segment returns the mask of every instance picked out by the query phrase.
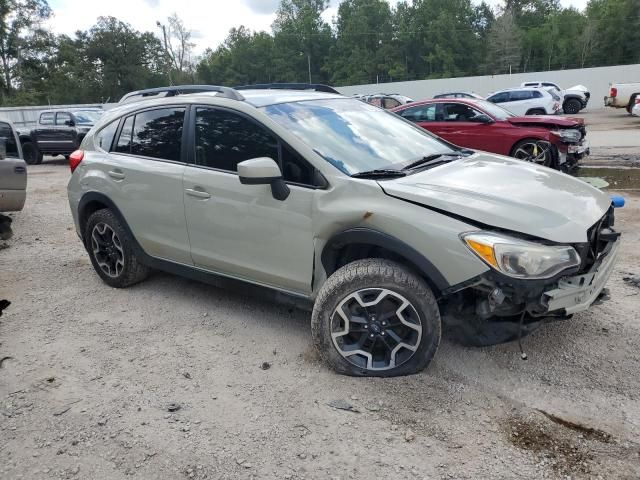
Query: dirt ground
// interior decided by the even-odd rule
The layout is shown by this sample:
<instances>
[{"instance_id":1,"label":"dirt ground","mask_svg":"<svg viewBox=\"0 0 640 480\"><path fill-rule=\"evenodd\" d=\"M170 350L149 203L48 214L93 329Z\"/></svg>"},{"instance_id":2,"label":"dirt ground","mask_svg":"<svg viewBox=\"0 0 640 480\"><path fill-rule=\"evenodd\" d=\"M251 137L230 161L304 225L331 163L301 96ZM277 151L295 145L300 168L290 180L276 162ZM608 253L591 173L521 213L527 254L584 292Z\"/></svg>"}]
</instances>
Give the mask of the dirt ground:
<instances>
[{"instance_id":1,"label":"dirt ground","mask_svg":"<svg viewBox=\"0 0 640 480\"><path fill-rule=\"evenodd\" d=\"M336 375L319 362L310 342L309 313L164 274L157 274L144 283L126 290L109 289L95 274L75 232L66 198L67 167L60 159L29 168L29 198L24 211L13 215L14 238L0 244L0 298L12 301L0 319L0 459L1 479L122 479L132 477L149 479L362 479L511 479L566 478L640 479L640 289L622 281L629 273L640 274L640 192L624 192L628 205L618 213L617 228L623 232L623 252L609 285L613 299L565 322L549 324L525 339L524 346L529 358L523 362L516 343L480 349L462 347L445 337L434 362L423 374L393 379L357 379Z\"/></svg>"}]
</instances>

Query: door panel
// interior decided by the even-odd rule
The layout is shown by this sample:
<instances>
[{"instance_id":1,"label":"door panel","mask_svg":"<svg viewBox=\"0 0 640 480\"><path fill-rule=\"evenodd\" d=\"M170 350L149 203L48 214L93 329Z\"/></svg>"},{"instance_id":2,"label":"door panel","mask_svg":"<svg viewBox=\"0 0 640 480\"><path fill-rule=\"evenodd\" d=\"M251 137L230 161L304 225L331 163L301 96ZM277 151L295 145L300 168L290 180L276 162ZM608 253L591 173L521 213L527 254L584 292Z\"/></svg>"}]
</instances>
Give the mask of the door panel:
<instances>
[{"instance_id":1,"label":"door panel","mask_svg":"<svg viewBox=\"0 0 640 480\"><path fill-rule=\"evenodd\" d=\"M180 161L185 108L171 107L140 112L124 119L111 154L99 154L103 157L96 167L102 169L102 177L108 184L111 197L123 214L134 235L146 253L152 256L185 264L192 264L184 210L182 181L186 165Z\"/></svg>"},{"instance_id":2,"label":"door panel","mask_svg":"<svg viewBox=\"0 0 640 480\"><path fill-rule=\"evenodd\" d=\"M302 293L310 293L313 264L313 243L311 217L314 190L290 185L291 195L284 201L274 200L269 185L241 185L237 174L189 166L185 170L184 182L185 192L184 201L193 262L197 265L210 270L264 284ZM199 192L196 196L187 190Z\"/></svg>"},{"instance_id":3,"label":"door panel","mask_svg":"<svg viewBox=\"0 0 640 480\"><path fill-rule=\"evenodd\" d=\"M242 185L236 173L238 163L252 158L269 157L277 161L287 182L307 183L313 175L311 166L266 129L251 118L230 110L207 107L193 107L191 131L194 143L191 155L193 165L187 166L184 178L184 201L193 261L198 266L221 273L259 283L305 294L311 291L314 255L312 221L312 206L315 192L313 188L290 185L290 196L284 202L274 199L269 185Z\"/></svg>"}]
</instances>

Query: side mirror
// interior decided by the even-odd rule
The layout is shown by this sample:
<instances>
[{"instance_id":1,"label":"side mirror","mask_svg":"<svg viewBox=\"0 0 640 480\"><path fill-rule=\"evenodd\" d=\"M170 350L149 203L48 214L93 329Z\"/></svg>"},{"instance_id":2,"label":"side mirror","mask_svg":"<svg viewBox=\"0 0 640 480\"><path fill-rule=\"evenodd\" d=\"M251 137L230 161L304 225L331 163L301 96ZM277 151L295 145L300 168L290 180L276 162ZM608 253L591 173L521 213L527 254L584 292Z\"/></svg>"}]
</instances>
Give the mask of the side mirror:
<instances>
[{"instance_id":1,"label":"side mirror","mask_svg":"<svg viewBox=\"0 0 640 480\"><path fill-rule=\"evenodd\" d=\"M240 182L245 185L270 185L273 197L277 200L284 201L290 195L290 190L282 177L282 173L278 165L272 158L265 157L243 161L238 164L238 173Z\"/></svg>"},{"instance_id":2,"label":"side mirror","mask_svg":"<svg viewBox=\"0 0 640 480\"><path fill-rule=\"evenodd\" d=\"M494 123L494 120L489 117L488 115L483 114L475 116L470 120L473 122L478 123L489 124Z\"/></svg>"},{"instance_id":3,"label":"side mirror","mask_svg":"<svg viewBox=\"0 0 640 480\"><path fill-rule=\"evenodd\" d=\"M64 123L66 126L73 127L75 126L75 122L72 120L66 120Z\"/></svg>"}]
</instances>

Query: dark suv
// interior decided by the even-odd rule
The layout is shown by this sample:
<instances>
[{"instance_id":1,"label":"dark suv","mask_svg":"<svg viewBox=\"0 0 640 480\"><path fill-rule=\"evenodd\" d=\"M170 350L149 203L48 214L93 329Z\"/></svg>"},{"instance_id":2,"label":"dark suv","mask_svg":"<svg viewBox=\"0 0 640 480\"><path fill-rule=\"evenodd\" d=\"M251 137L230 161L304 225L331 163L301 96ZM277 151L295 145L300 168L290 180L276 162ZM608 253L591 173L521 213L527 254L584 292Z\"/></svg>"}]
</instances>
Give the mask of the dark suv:
<instances>
[{"instance_id":1,"label":"dark suv","mask_svg":"<svg viewBox=\"0 0 640 480\"><path fill-rule=\"evenodd\" d=\"M44 155L63 155L67 157L78 148L84 137L104 112L100 108L80 108L78 109L52 110L41 111L37 126L29 132L25 132L20 135L20 139L25 161L29 164L41 164Z\"/></svg>"}]
</instances>

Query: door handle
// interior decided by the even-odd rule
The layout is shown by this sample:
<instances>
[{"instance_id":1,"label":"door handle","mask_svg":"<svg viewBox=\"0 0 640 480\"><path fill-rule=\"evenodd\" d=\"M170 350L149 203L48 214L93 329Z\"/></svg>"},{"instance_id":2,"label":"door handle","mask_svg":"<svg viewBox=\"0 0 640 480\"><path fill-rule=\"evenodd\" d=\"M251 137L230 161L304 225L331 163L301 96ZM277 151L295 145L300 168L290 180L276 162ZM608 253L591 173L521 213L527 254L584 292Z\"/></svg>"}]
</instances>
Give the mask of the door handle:
<instances>
[{"instance_id":1,"label":"door handle","mask_svg":"<svg viewBox=\"0 0 640 480\"><path fill-rule=\"evenodd\" d=\"M206 200L207 199L211 198L211 195L205 191L200 189L184 189L188 196L189 195L193 197Z\"/></svg>"},{"instance_id":2,"label":"door handle","mask_svg":"<svg viewBox=\"0 0 640 480\"><path fill-rule=\"evenodd\" d=\"M110 171L108 173L110 177L116 180L122 180L125 178L125 174L120 171L114 170Z\"/></svg>"},{"instance_id":3,"label":"door handle","mask_svg":"<svg viewBox=\"0 0 640 480\"><path fill-rule=\"evenodd\" d=\"M26 168L23 166L16 166L14 169L14 173L18 174L22 174L26 173Z\"/></svg>"}]
</instances>

